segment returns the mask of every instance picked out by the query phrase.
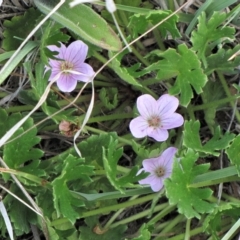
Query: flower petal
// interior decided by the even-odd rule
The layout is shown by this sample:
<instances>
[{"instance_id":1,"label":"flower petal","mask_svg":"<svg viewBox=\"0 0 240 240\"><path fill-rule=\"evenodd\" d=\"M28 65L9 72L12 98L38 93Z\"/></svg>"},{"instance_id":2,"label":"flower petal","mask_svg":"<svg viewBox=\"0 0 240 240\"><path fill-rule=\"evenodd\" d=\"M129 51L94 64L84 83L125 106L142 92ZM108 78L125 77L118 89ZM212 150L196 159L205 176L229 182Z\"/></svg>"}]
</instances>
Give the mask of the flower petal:
<instances>
[{"instance_id":1,"label":"flower petal","mask_svg":"<svg viewBox=\"0 0 240 240\"><path fill-rule=\"evenodd\" d=\"M132 119L129 126L131 132L134 137L138 138L142 138L146 136L147 136L147 132L148 124L146 121L143 117L139 116L139 117Z\"/></svg>"},{"instance_id":2,"label":"flower petal","mask_svg":"<svg viewBox=\"0 0 240 240\"><path fill-rule=\"evenodd\" d=\"M179 100L175 97L168 94L165 94L161 96L157 101L158 108L158 112L160 116L164 115L168 115L174 113L176 110L179 104Z\"/></svg>"},{"instance_id":3,"label":"flower petal","mask_svg":"<svg viewBox=\"0 0 240 240\"><path fill-rule=\"evenodd\" d=\"M172 129L180 126L183 125L184 121L183 116L177 113L172 113L174 114L162 116L161 123L162 128L165 129Z\"/></svg>"},{"instance_id":4,"label":"flower petal","mask_svg":"<svg viewBox=\"0 0 240 240\"><path fill-rule=\"evenodd\" d=\"M90 65L86 63L82 63L80 66L73 70L80 72L78 73L82 73L79 75L78 76L78 81L88 82L88 81L92 80L92 76L93 77L95 73L93 69Z\"/></svg>"},{"instance_id":5,"label":"flower petal","mask_svg":"<svg viewBox=\"0 0 240 240\"><path fill-rule=\"evenodd\" d=\"M164 151L163 152L159 158L158 159L159 162L161 162L161 165L167 170L168 170L172 168L173 160L175 155L178 150L178 149L174 147L170 147L168 148Z\"/></svg>"},{"instance_id":6,"label":"flower petal","mask_svg":"<svg viewBox=\"0 0 240 240\"><path fill-rule=\"evenodd\" d=\"M163 182L162 178L159 178L157 179L150 184L151 185L151 189L155 192L159 192L163 187Z\"/></svg>"},{"instance_id":7,"label":"flower petal","mask_svg":"<svg viewBox=\"0 0 240 240\"><path fill-rule=\"evenodd\" d=\"M152 175L150 175L144 179L140 180L139 179L139 184L149 184L150 185L157 180L157 177L156 176L151 174Z\"/></svg>"},{"instance_id":8,"label":"flower petal","mask_svg":"<svg viewBox=\"0 0 240 240\"><path fill-rule=\"evenodd\" d=\"M88 48L88 47L86 44L79 40L72 42L67 48L67 50L64 56L64 59L69 62L73 64L74 64L75 67L79 67L85 60L87 56Z\"/></svg>"},{"instance_id":9,"label":"flower petal","mask_svg":"<svg viewBox=\"0 0 240 240\"><path fill-rule=\"evenodd\" d=\"M137 108L141 116L146 119L152 116L152 115L156 115L158 113L157 110L157 102L152 96L148 94L141 95L143 96L138 97L137 102Z\"/></svg>"},{"instance_id":10,"label":"flower petal","mask_svg":"<svg viewBox=\"0 0 240 240\"><path fill-rule=\"evenodd\" d=\"M159 167L159 163L158 158L150 158L152 159L147 159L143 160L142 164L144 169L146 172L155 173L155 170Z\"/></svg>"},{"instance_id":11,"label":"flower petal","mask_svg":"<svg viewBox=\"0 0 240 240\"><path fill-rule=\"evenodd\" d=\"M76 80L69 74L70 75L66 74L62 74L58 80L57 81L57 85L59 89L63 92L69 92L73 91L76 87L77 83L77 80Z\"/></svg>"},{"instance_id":12,"label":"flower petal","mask_svg":"<svg viewBox=\"0 0 240 240\"><path fill-rule=\"evenodd\" d=\"M58 54L54 55L54 57L65 60L65 53L67 50L66 46L64 44L60 43L60 45L62 46L58 47L54 45L47 46L48 49L53 52L58 52ZM51 62L48 63L51 65ZM53 60L56 61L58 60Z\"/></svg>"},{"instance_id":13,"label":"flower petal","mask_svg":"<svg viewBox=\"0 0 240 240\"><path fill-rule=\"evenodd\" d=\"M155 129L151 127L148 127L147 131L147 135L150 137L151 137L157 141L161 141L159 142L163 141L167 140L167 139L169 135L167 130L159 128Z\"/></svg>"}]
</instances>

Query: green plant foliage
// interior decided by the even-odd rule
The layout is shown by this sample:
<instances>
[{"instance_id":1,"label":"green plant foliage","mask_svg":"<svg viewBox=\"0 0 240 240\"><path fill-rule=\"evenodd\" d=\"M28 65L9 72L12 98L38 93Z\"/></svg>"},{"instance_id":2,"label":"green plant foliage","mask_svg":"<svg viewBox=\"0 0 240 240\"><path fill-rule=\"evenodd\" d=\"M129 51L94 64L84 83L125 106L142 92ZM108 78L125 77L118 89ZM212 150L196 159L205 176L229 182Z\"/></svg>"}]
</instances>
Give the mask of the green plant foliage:
<instances>
[{"instance_id":1,"label":"green plant foliage","mask_svg":"<svg viewBox=\"0 0 240 240\"><path fill-rule=\"evenodd\" d=\"M205 85L203 89L203 93L201 95L203 103L208 103L219 100L225 97L226 97L226 95L221 84L220 84L216 81L208 81L206 85ZM217 109L222 106L214 106L216 107L212 107L205 109L204 110L204 118L209 127L211 131L211 133L214 133L214 130L216 126L217 125L215 120L216 114Z\"/></svg>"},{"instance_id":2,"label":"green plant foliage","mask_svg":"<svg viewBox=\"0 0 240 240\"><path fill-rule=\"evenodd\" d=\"M1 118L0 125L0 138L6 133L8 129L6 125L7 119L8 119L8 115L5 110L4 111L1 107L0 109L0 120Z\"/></svg>"},{"instance_id":3,"label":"green plant foliage","mask_svg":"<svg viewBox=\"0 0 240 240\"><path fill-rule=\"evenodd\" d=\"M151 227L150 227L144 223L141 227L140 230L139 236L132 239L135 240L150 240L151 238L151 234L152 230L150 233L149 228L153 228Z\"/></svg>"},{"instance_id":4,"label":"green plant foliage","mask_svg":"<svg viewBox=\"0 0 240 240\"><path fill-rule=\"evenodd\" d=\"M78 145L83 157L84 157L86 164L89 164L96 165L97 170L98 168L103 169L103 162L102 149L108 147L111 141L116 140L118 136L117 135L115 132L110 132L112 133L102 133L98 135L94 135L90 136L87 140L82 142Z\"/></svg>"},{"instance_id":5,"label":"green plant foliage","mask_svg":"<svg viewBox=\"0 0 240 240\"><path fill-rule=\"evenodd\" d=\"M197 160L198 156L192 149L189 149L179 162L179 160L175 160L174 162L172 174L170 179L166 179L165 182L166 194L168 198L170 205L177 204L178 209L179 213L183 214L189 219L195 217L200 219L201 215L199 214L207 213L211 212L214 208L214 204L205 201L211 196L212 192L209 188L197 189L188 187L196 176L205 173L209 168L209 164L194 165L196 160Z\"/></svg>"},{"instance_id":6,"label":"green plant foliage","mask_svg":"<svg viewBox=\"0 0 240 240\"><path fill-rule=\"evenodd\" d=\"M207 68L204 72L208 75L212 73L214 71L221 71L225 73L232 74L234 74L234 68L238 67L240 64L240 56L238 55L234 58L231 60L228 59L231 57L239 51L240 51L240 45L236 45L233 49L230 49L226 50L222 48L217 51L218 52L210 55L206 58L207 64Z\"/></svg>"},{"instance_id":7,"label":"green plant foliage","mask_svg":"<svg viewBox=\"0 0 240 240\"><path fill-rule=\"evenodd\" d=\"M74 198L70 192L67 183L70 181L83 179L86 182L91 182L91 178L89 176L93 174L93 167L84 164L84 160L68 155L64 161L61 175L59 177L55 178L53 182L52 181L54 200L54 205L56 209L58 216L62 215L68 219L73 223L80 215L76 210L77 207L84 206L84 203L78 199Z\"/></svg>"},{"instance_id":8,"label":"green plant foliage","mask_svg":"<svg viewBox=\"0 0 240 240\"><path fill-rule=\"evenodd\" d=\"M36 136L37 132L36 127L33 127L34 123L33 124L33 119L29 118L23 125L23 126L18 129L12 137L11 140L22 134L22 136L14 140L9 143L4 145L3 154L3 158L6 163L9 167L17 170L18 169L24 172L24 166L21 165L27 162L26 166L32 163L32 167L35 167L35 170L31 169L41 176L45 174L41 171L39 171L38 166L40 162L39 160L43 155L43 151L37 148L33 147L40 142L40 138ZM9 129L21 119L23 115L16 113L9 116L5 125ZM31 127L32 129L28 131Z\"/></svg>"},{"instance_id":9,"label":"green plant foliage","mask_svg":"<svg viewBox=\"0 0 240 240\"><path fill-rule=\"evenodd\" d=\"M82 226L79 228L80 232L80 236L79 240L105 240L116 239L116 236L118 240L123 239L124 239L124 232L126 231L127 227L126 225L119 225L119 226L112 229L106 229L105 231L101 231L101 227L97 217L89 217L85 219L85 224L86 222L87 226Z\"/></svg>"},{"instance_id":10,"label":"green plant foliage","mask_svg":"<svg viewBox=\"0 0 240 240\"><path fill-rule=\"evenodd\" d=\"M164 59L154 63L154 68L158 68L157 79L167 79L171 78L176 77L176 80L172 88L169 89L169 93L173 95L180 94L180 101L181 105L186 106L188 105L190 101L193 96L192 86L196 92L196 93L200 94L203 88L207 81L207 77L206 76L201 68L201 65L196 54L192 50L188 49L186 45L182 44L178 46L178 52L174 49L169 49L164 52L155 52L158 56Z\"/></svg>"},{"instance_id":11,"label":"green plant foliage","mask_svg":"<svg viewBox=\"0 0 240 240\"><path fill-rule=\"evenodd\" d=\"M113 51L119 51L121 48L121 42L116 34L110 27L103 18L88 6L81 4L78 5L73 8L70 8L69 4L72 0L66 0L64 4L50 17L60 24L72 31L80 37L91 43L106 49ZM40 0L33 0L36 5L43 13L48 14L59 1L57 0L48 1Z\"/></svg>"},{"instance_id":12,"label":"green plant foliage","mask_svg":"<svg viewBox=\"0 0 240 240\"><path fill-rule=\"evenodd\" d=\"M234 40L235 29L231 27L225 26L219 26L225 21L227 16L226 13L218 12L214 12L210 19L208 20L207 20L205 12L201 12L203 13L199 16L198 22L199 20L198 29L192 32L191 41L193 45L193 50L197 51L200 58L203 59L207 50L209 46L208 45L210 42L219 41L218 44L219 42L224 39L222 38ZM211 47L212 48L216 46L216 44Z\"/></svg>"},{"instance_id":13,"label":"green plant foliage","mask_svg":"<svg viewBox=\"0 0 240 240\"><path fill-rule=\"evenodd\" d=\"M99 93L99 97L102 102L107 109L110 110L111 110L117 107L118 103L118 89L116 88L101 88L100 92Z\"/></svg>"},{"instance_id":14,"label":"green plant foliage","mask_svg":"<svg viewBox=\"0 0 240 240\"><path fill-rule=\"evenodd\" d=\"M234 139L235 135L233 134L228 132L223 135L221 133L220 128L219 126L215 128L214 136L209 140L206 144L202 145L199 135L200 126L200 122L199 121L195 121L189 120L191 121L185 121L184 128L184 132L183 145L187 147L204 154L205 155L210 155L219 156L220 152L217 150L221 150L227 148L232 140Z\"/></svg>"},{"instance_id":15,"label":"green plant foliage","mask_svg":"<svg viewBox=\"0 0 240 240\"><path fill-rule=\"evenodd\" d=\"M240 135L238 135L233 141L230 146L226 151L227 154L231 162L231 163L235 165L239 176L240 176L240 153L239 149L240 145Z\"/></svg>"},{"instance_id":16,"label":"green plant foliage","mask_svg":"<svg viewBox=\"0 0 240 240\"><path fill-rule=\"evenodd\" d=\"M204 231L208 232L213 238L214 239L219 240L221 239L218 234L218 232L220 232L225 225L224 220L225 219L230 216L232 218L236 221L239 219L239 215L240 207L238 203L234 203L230 202L231 203L224 203L215 208L213 212L208 215L205 220L203 225Z\"/></svg>"},{"instance_id":17,"label":"green plant foliage","mask_svg":"<svg viewBox=\"0 0 240 240\"><path fill-rule=\"evenodd\" d=\"M4 199L4 203L7 208L8 208L8 212L12 223L14 227L14 234L18 236L20 236L25 233L29 233L30 229L30 223L35 225L37 222L37 217L35 213L24 205L18 200L9 194ZM11 187L8 189L15 194L21 199L26 202L28 202L24 195L23 194L20 190L15 184L11 184Z\"/></svg>"},{"instance_id":18,"label":"green plant foliage","mask_svg":"<svg viewBox=\"0 0 240 240\"><path fill-rule=\"evenodd\" d=\"M35 77L33 74L32 63L30 62L26 62L25 61L24 66L29 76L31 83L32 89L31 94L35 97L31 97L36 101L39 100L45 91L46 88L48 83L48 80L50 72L46 72L48 73L44 74L44 67L45 66L42 62L36 63L35 68ZM25 104L27 104L26 102ZM29 93L29 90L28 91Z\"/></svg>"},{"instance_id":19,"label":"green plant foliage","mask_svg":"<svg viewBox=\"0 0 240 240\"><path fill-rule=\"evenodd\" d=\"M103 159L104 167L106 171L106 175L112 185L113 186L122 193L124 193L124 191L122 187L127 185L128 184L135 182L143 178L143 176L146 177L145 173L137 175L138 168L137 167L133 167L126 175L119 177L117 177L118 173L117 168L117 164L122 155L123 151L123 149L121 148L117 148L118 142L117 140L111 139L109 143L109 146L106 148L103 147Z\"/></svg>"},{"instance_id":20,"label":"green plant foliage","mask_svg":"<svg viewBox=\"0 0 240 240\"><path fill-rule=\"evenodd\" d=\"M163 20L171 14L171 11L155 10L148 10L150 11L146 14L135 14L130 18L129 27L131 28L132 38L136 38L141 34L145 33L149 28L149 26L153 26ZM176 26L178 19L177 15L175 15L165 21L157 28L160 32L162 37L164 38L166 37L168 32L169 32L174 39L181 36Z\"/></svg>"},{"instance_id":21,"label":"green plant foliage","mask_svg":"<svg viewBox=\"0 0 240 240\"><path fill-rule=\"evenodd\" d=\"M119 58L115 58L111 61L111 65L115 73L124 81L131 85L136 86L142 86L137 81L130 73L127 68L121 66L121 64ZM109 57L111 58L115 55L111 52L109 52Z\"/></svg>"},{"instance_id":22,"label":"green plant foliage","mask_svg":"<svg viewBox=\"0 0 240 240\"><path fill-rule=\"evenodd\" d=\"M11 21L7 20L5 20L3 24L6 29L4 31L3 36L4 34L4 39L2 43L2 48L8 51L17 49L21 42L25 39L42 17L40 12L35 9L31 8L27 10L23 13L25 14L20 16L16 16L11 19Z\"/></svg>"},{"instance_id":23,"label":"green plant foliage","mask_svg":"<svg viewBox=\"0 0 240 240\"><path fill-rule=\"evenodd\" d=\"M60 43L58 42L63 42L61 43L67 42L70 38L70 36L66 34L63 33L63 31L61 31L62 26L61 25L57 23L52 21L48 21L45 27L45 25L44 24L44 29L43 34L41 38L40 50L40 54L42 61L46 64L48 63L48 59L50 58L54 58L54 56L52 52L47 48L47 46L52 45L56 45L60 47Z\"/></svg>"}]
</instances>

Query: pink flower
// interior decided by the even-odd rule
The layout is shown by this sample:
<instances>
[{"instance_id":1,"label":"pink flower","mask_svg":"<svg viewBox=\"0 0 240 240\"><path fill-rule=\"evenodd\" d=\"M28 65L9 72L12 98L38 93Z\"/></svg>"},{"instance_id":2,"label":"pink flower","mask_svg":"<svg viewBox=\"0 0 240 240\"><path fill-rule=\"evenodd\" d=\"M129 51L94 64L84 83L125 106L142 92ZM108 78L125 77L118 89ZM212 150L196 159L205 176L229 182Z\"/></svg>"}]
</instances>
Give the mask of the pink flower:
<instances>
[{"instance_id":1,"label":"pink flower","mask_svg":"<svg viewBox=\"0 0 240 240\"><path fill-rule=\"evenodd\" d=\"M177 98L168 94L163 94L157 101L150 95L146 94L141 96L137 100L137 108L141 116L133 119L130 123L130 130L133 136L137 138L142 138L146 136L152 137L157 141L165 141L168 137L168 129L172 129L178 127L182 125L184 121L183 117L179 114L175 112L179 104L179 102Z\"/></svg>"},{"instance_id":2,"label":"pink flower","mask_svg":"<svg viewBox=\"0 0 240 240\"><path fill-rule=\"evenodd\" d=\"M144 179L139 181L140 184L148 184L154 192L156 192L160 191L163 187L163 181L170 176L172 172L173 162L174 157L177 151L177 148L173 147L169 147L159 156L160 157L143 160L143 168L139 170L138 174L139 174L143 171L151 173L150 174L150 175Z\"/></svg>"},{"instance_id":3,"label":"pink flower","mask_svg":"<svg viewBox=\"0 0 240 240\"><path fill-rule=\"evenodd\" d=\"M69 92L73 91L76 87L78 81L86 82L91 81L94 74L95 73L92 67L88 64L84 62L87 56L88 48L86 44L79 40L72 42L67 48L62 42L60 48L56 46L52 45L48 46L48 49L54 52L59 52L55 57L61 60L50 59L49 62L50 67L46 66L46 70L51 69L51 74L49 80L50 82L57 74L62 73L57 81L57 85L60 90L64 92Z\"/></svg>"}]
</instances>

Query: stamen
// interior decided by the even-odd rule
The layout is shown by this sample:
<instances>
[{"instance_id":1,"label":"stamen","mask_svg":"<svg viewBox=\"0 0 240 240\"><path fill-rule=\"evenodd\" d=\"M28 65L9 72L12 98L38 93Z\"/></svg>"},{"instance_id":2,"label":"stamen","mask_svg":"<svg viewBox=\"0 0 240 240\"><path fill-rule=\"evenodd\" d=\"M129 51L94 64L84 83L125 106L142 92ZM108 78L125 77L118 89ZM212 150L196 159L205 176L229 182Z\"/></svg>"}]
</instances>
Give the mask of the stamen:
<instances>
[{"instance_id":1,"label":"stamen","mask_svg":"<svg viewBox=\"0 0 240 240\"><path fill-rule=\"evenodd\" d=\"M159 117L157 116L152 116L149 120L148 118L148 123L150 127L158 128L160 126L160 122L161 122Z\"/></svg>"},{"instance_id":2,"label":"stamen","mask_svg":"<svg viewBox=\"0 0 240 240\"><path fill-rule=\"evenodd\" d=\"M158 177L163 177L165 174L165 169L162 167L158 167L160 168L157 168L155 172Z\"/></svg>"},{"instance_id":3,"label":"stamen","mask_svg":"<svg viewBox=\"0 0 240 240\"><path fill-rule=\"evenodd\" d=\"M63 72L67 70L72 70L73 68L73 64L69 62L65 61L63 63L62 61L60 68L61 68L61 72L62 70ZM65 72L65 74L68 74L68 72Z\"/></svg>"}]
</instances>

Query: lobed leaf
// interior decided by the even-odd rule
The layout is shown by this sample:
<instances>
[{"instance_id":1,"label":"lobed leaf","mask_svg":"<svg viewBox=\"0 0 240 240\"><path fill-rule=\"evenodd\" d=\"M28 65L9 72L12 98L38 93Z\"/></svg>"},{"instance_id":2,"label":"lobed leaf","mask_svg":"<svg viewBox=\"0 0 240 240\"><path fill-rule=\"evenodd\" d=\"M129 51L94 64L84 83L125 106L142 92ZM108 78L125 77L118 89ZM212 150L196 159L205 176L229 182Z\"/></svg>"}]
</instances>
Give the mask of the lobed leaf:
<instances>
[{"instance_id":1,"label":"lobed leaf","mask_svg":"<svg viewBox=\"0 0 240 240\"><path fill-rule=\"evenodd\" d=\"M64 161L62 169L61 175L54 179L53 183L52 181L54 200L54 205L57 212L58 216L62 215L68 219L73 223L81 215L75 209L80 206L84 206L84 203L78 199L74 198L71 193L68 187L67 183L70 181L83 179L85 183L87 182L91 182L91 178L89 176L93 174L93 167L83 164L83 160L75 157L69 154Z\"/></svg>"},{"instance_id":2,"label":"lobed leaf","mask_svg":"<svg viewBox=\"0 0 240 240\"><path fill-rule=\"evenodd\" d=\"M180 94L180 101L181 105L186 106L188 105L190 101L193 97L193 93L192 86L196 93L200 94L203 88L207 81L207 76L203 72L200 62L196 54L192 50L188 49L186 45L183 44L178 46L178 52L174 49L169 49L162 53L158 53L158 56L163 58L163 60L158 61L158 69L157 78L162 79L166 79L176 77L176 80L172 88L169 89L169 93L173 95Z\"/></svg>"},{"instance_id":3,"label":"lobed leaf","mask_svg":"<svg viewBox=\"0 0 240 240\"><path fill-rule=\"evenodd\" d=\"M139 35L145 33L149 28L149 24L150 26L152 25L153 26L157 24L161 21L165 19L171 14L171 11L167 10L163 11L164 10L149 10L149 12L145 14L135 14L131 17L130 18L129 27L132 31L131 30L132 36L133 38L137 38ZM159 25L157 29L160 31L162 37L164 38L166 37L168 32L169 32L174 39L179 37L181 36L176 25L178 20L178 19L177 15L174 15Z\"/></svg>"},{"instance_id":4,"label":"lobed leaf","mask_svg":"<svg viewBox=\"0 0 240 240\"><path fill-rule=\"evenodd\" d=\"M4 37L2 44L3 49L7 51L15 50L19 47L21 43L38 23L40 18L42 17L40 12L35 9L31 8L27 10L26 10L24 14L25 15L18 16L14 16L11 20L5 20L3 26L4 24L5 29L3 33Z\"/></svg>"},{"instance_id":5,"label":"lobed leaf","mask_svg":"<svg viewBox=\"0 0 240 240\"><path fill-rule=\"evenodd\" d=\"M99 98L107 109L110 110L112 110L117 107L118 103L118 89L116 88L101 88L100 92L99 93Z\"/></svg>"},{"instance_id":6,"label":"lobed leaf","mask_svg":"<svg viewBox=\"0 0 240 240\"><path fill-rule=\"evenodd\" d=\"M200 126L200 122L199 121L195 121L189 120L191 121L185 121L184 127L184 131L183 144L188 148L190 148L194 150L194 151L198 151L205 154L210 155L219 156L219 154L218 150L222 150L228 147L230 143L234 138L234 134L228 132L224 135L222 136L220 132L220 128L219 126L215 129L214 136L204 145L202 145L199 135Z\"/></svg>"},{"instance_id":7,"label":"lobed leaf","mask_svg":"<svg viewBox=\"0 0 240 240\"><path fill-rule=\"evenodd\" d=\"M240 150L240 135L238 135L233 141L230 146L226 151L227 154L231 162L231 163L235 165L238 173L238 176L240 176L240 153L239 148Z\"/></svg>"},{"instance_id":8,"label":"lobed leaf","mask_svg":"<svg viewBox=\"0 0 240 240\"><path fill-rule=\"evenodd\" d=\"M40 142L40 138L36 136L37 134L37 128L33 127L34 123L32 118L29 118L15 133L10 140L15 138L22 134L22 136L4 145L3 152L3 158L6 163L10 168L22 171L30 172L28 170L30 164L31 168L30 173L34 172L36 176L41 176L45 175L44 171L39 168L40 161L39 160L43 155L43 151L39 149L34 147L34 146ZM6 120L4 129L5 131L4 133L14 125L22 118L22 114L16 113L6 119L6 115L5 118ZM10 175L4 175L6 181ZM33 128L29 131L26 131L31 128Z\"/></svg>"},{"instance_id":9,"label":"lobed leaf","mask_svg":"<svg viewBox=\"0 0 240 240\"><path fill-rule=\"evenodd\" d=\"M115 73L124 81L131 85L136 86L141 86L141 84L137 82L137 80L131 75L131 71L129 72L127 68L121 66L120 60L117 58L113 58L111 62L111 65ZM115 55L111 52L109 52L109 57L111 58Z\"/></svg>"},{"instance_id":10,"label":"lobed leaf","mask_svg":"<svg viewBox=\"0 0 240 240\"><path fill-rule=\"evenodd\" d=\"M227 14L222 12L214 12L210 19L208 20L207 20L205 12L201 12L203 13L199 16L198 22L199 20L198 29L192 32L191 41L193 45L193 50L197 51L198 52L198 56L202 59L204 56L210 42L217 41L224 38L225 39L229 39L233 40L234 39L235 29L231 27L225 26L220 26L226 19L227 18Z\"/></svg>"},{"instance_id":11,"label":"lobed leaf","mask_svg":"<svg viewBox=\"0 0 240 240\"><path fill-rule=\"evenodd\" d=\"M240 57L238 54L234 59L230 60L228 59L231 57L239 51L240 51L240 45L236 45L233 49L229 49L227 50L222 48L217 51L217 53L214 53L210 55L206 58L207 64L207 68L204 72L208 75L215 71L219 71L230 74L234 74L234 68L237 68L240 64Z\"/></svg>"},{"instance_id":12,"label":"lobed leaf","mask_svg":"<svg viewBox=\"0 0 240 240\"><path fill-rule=\"evenodd\" d=\"M181 161L175 160L173 167L171 178L165 180L165 184L166 194L169 200L169 203L172 205L176 204L178 208L179 213L183 214L189 219L195 217L200 219L202 214L211 212L215 205L206 201L212 194L211 188L205 188L197 189L189 187L192 182L196 176L205 173L209 168L209 164L195 165L195 161L197 160L198 156L192 149L188 149L185 155L179 160Z\"/></svg>"},{"instance_id":13,"label":"lobed leaf","mask_svg":"<svg viewBox=\"0 0 240 240\"><path fill-rule=\"evenodd\" d=\"M228 203L229 202L219 205L216 209L215 207L214 211L207 216L203 224L204 231L208 232L214 239L218 240L220 239L219 236L218 232L222 231L222 229L225 223L224 223L223 219L227 217L228 216L232 217L234 221L237 221L239 219L239 215L238 213L240 209L239 206L239 204L230 202Z\"/></svg>"},{"instance_id":14,"label":"lobed leaf","mask_svg":"<svg viewBox=\"0 0 240 240\"><path fill-rule=\"evenodd\" d=\"M103 154L103 161L104 167L106 171L106 175L112 185L113 186L122 193L124 193L124 192L119 183L117 178L117 164L123 152L123 148L117 148L118 141L111 138L109 144L110 145L106 148L104 147L102 148Z\"/></svg>"}]
</instances>

